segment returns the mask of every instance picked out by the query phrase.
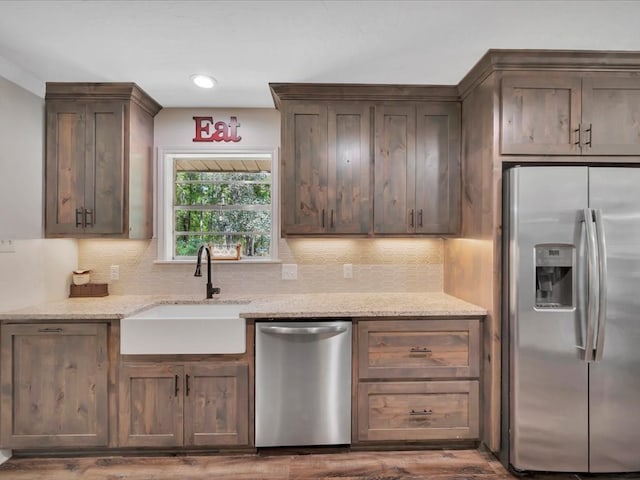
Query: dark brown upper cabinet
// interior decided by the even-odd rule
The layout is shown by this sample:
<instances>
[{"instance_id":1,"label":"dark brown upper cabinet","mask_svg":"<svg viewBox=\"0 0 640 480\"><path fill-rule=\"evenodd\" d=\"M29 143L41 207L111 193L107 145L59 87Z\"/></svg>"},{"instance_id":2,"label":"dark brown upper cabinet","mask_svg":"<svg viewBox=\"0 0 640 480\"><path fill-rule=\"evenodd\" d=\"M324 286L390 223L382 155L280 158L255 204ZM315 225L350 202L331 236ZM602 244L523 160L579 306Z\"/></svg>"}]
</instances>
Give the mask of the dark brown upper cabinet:
<instances>
[{"instance_id":1,"label":"dark brown upper cabinet","mask_svg":"<svg viewBox=\"0 0 640 480\"><path fill-rule=\"evenodd\" d=\"M46 83L46 147L45 180L46 190L45 237L104 237L143 239L152 237L152 174L153 118L162 107L133 83L94 84L88 83Z\"/></svg>"},{"instance_id":2,"label":"dark brown upper cabinet","mask_svg":"<svg viewBox=\"0 0 640 480\"><path fill-rule=\"evenodd\" d=\"M507 72L503 73L501 93L502 105L501 154L506 155L516 154L533 155L640 155L640 77L637 72L583 72Z\"/></svg>"},{"instance_id":3,"label":"dark brown upper cabinet","mask_svg":"<svg viewBox=\"0 0 640 480\"><path fill-rule=\"evenodd\" d=\"M460 189L460 105L455 102L433 102L425 103L400 102L376 106L375 125L375 136L374 217L376 234L454 234L458 231L460 219L459 193Z\"/></svg>"},{"instance_id":4,"label":"dark brown upper cabinet","mask_svg":"<svg viewBox=\"0 0 640 480\"><path fill-rule=\"evenodd\" d=\"M370 113L369 106L353 103L339 103L329 102L309 103L293 102L283 110L282 207L282 234L348 234L367 233L369 229Z\"/></svg>"},{"instance_id":5,"label":"dark brown upper cabinet","mask_svg":"<svg viewBox=\"0 0 640 480\"><path fill-rule=\"evenodd\" d=\"M456 234L459 224L460 109L456 87L319 84L270 84L275 103L282 115L282 215L282 235L367 235Z\"/></svg>"}]
</instances>

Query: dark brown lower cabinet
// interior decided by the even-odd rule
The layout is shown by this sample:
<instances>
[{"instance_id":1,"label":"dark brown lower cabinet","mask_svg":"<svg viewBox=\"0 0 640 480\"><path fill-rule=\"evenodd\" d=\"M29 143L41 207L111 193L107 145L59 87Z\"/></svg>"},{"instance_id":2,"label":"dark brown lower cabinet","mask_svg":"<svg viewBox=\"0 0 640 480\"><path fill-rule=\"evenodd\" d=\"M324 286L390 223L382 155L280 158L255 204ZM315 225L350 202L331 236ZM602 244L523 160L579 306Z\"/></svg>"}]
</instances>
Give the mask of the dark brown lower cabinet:
<instances>
[{"instance_id":1,"label":"dark brown lower cabinet","mask_svg":"<svg viewBox=\"0 0 640 480\"><path fill-rule=\"evenodd\" d=\"M169 364L121 364L120 371L119 413L119 445L125 447L222 446L240 446L249 444L249 386L248 365L240 363L223 363Z\"/></svg>"},{"instance_id":2,"label":"dark brown lower cabinet","mask_svg":"<svg viewBox=\"0 0 640 480\"><path fill-rule=\"evenodd\" d=\"M375 318L359 319L357 323L357 347L354 352L355 372L357 372L355 415L353 441L361 444L380 443L395 444L409 442L421 442L445 445L452 442L477 442L480 438L479 402L481 317L455 318L437 318Z\"/></svg>"},{"instance_id":3,"label":"dark brown lower cabinet","mask_svg":"<svg viewBox=\"0 0 640 480\"><path fill-rule=\"evenodd\" d=\"M54 447L89 447L108 446L108 379L107 324L64 324L48 323L44 324L3 324L1 331L1 357L0 361L1 395L1 444L3 448L20 449L40 449Z\"/></svg>"}]
</instances>

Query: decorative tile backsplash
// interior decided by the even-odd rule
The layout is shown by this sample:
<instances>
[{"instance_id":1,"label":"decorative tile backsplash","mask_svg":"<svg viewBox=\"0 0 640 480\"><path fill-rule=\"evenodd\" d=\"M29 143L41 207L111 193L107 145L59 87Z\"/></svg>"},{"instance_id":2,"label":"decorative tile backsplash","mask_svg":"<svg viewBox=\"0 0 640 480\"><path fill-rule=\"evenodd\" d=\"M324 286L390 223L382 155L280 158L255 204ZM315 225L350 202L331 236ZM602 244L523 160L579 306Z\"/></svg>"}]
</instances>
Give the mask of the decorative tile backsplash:
<instances>
[{"instance_id":1,"label":"decorative tile backsplash","mask_svg":"<svg viewBox=\"0 0 640 480\"><path fill-rule=\"evenodd\" d=\"M414 292L443 290L443 240L439 238L415 239L280 239L279 244L279 256L282 263L214 263L212 270L214 286L220 287L223 293L311 293L334 292ZM112 240L92 239L78 241L78 268L92 270L91 281L95 283L109 283L110 294L205 294L206 268L202 278L194 277L195 263L156 263L156 240ZM298 280L282 280L282 264L298 264ZM110 280L110 265L119 265L119 281ZM352 264L353 278L344 279L343 264Z\"/></svg>"}]
</instances>

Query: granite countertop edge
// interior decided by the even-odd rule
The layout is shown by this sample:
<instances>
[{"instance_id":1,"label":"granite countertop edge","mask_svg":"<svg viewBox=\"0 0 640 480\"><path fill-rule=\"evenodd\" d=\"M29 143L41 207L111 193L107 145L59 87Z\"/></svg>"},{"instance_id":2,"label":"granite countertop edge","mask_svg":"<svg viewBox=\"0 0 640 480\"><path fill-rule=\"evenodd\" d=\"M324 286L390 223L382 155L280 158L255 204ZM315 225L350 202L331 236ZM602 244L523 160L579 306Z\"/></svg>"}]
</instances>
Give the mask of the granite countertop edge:
<instances>
[{"instance_id":1,"label":"granite countertop edge","mask_svg":"<svg viewBox=\"0 0 640 480\"><path fill-rule=\"evenodd\" d=\"M224 294L210 300L205 299L197 295L111 295L106 297L84 298L71 298L0 313L0 321L67 320L73 321L82 320L118 320L141 312L156 305L169 304L234 304L247 305L240 311L240 316L248 319L269 318L306 318L417 317L455 317L486 316L487 310L453 296L439 292L391 293L376 293L322 293L308 294L240 295Z\"/></svg>"}]
</instances>

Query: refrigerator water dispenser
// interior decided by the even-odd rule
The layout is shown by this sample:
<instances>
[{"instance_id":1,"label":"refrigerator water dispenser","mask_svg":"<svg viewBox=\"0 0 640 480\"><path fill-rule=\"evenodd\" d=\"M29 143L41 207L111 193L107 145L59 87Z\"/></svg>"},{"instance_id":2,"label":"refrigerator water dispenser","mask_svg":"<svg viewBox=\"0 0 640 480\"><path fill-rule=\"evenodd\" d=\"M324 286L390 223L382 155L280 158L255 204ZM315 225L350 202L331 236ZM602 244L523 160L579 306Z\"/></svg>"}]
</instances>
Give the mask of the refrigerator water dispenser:
<instances>
[{"instance_id":1,"label":"refrigerator water dispenser","mask_svg":"<svg viewBox=\"0 0 640 480\"><path fill-rule=\"evenodd\" d=\"M536 274L535 289L535 302L536 308L545 309L559 309L572 308L574 304L573 297L573 275L574 249L573 245L541 244L535 246L535 270Z\"/></svg>"}]
</instances>

